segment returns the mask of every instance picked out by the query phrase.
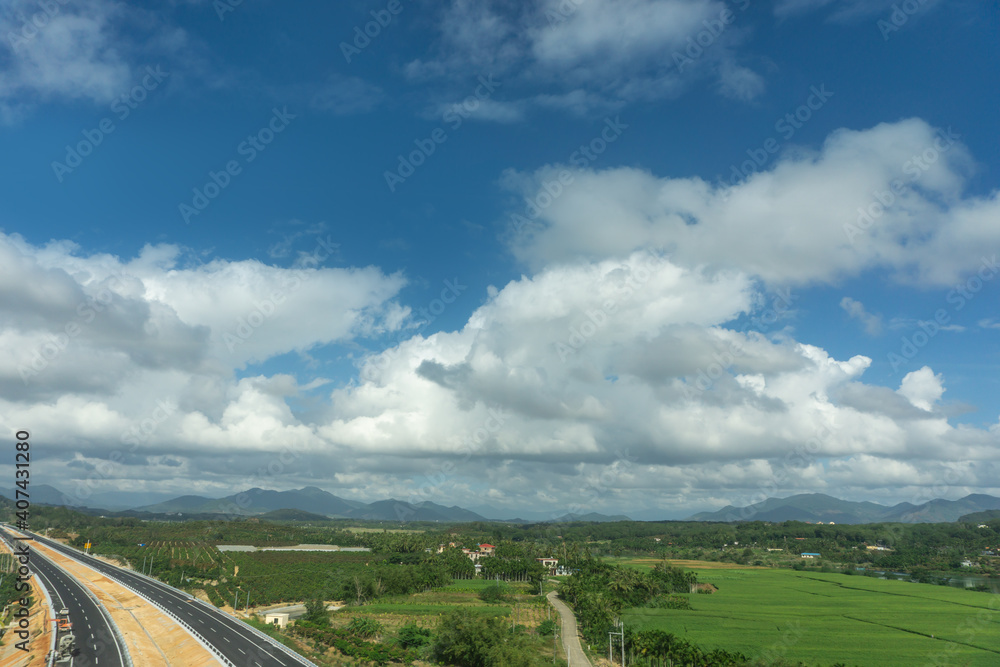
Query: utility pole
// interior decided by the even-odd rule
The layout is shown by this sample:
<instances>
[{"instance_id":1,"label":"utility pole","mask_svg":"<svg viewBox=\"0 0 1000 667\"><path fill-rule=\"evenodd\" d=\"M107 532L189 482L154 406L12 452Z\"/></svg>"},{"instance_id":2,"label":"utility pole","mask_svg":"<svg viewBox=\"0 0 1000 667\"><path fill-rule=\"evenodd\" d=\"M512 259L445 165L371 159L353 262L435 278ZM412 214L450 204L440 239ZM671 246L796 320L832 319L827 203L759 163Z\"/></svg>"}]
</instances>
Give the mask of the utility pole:
<instances>
[{"instance_id":1,"label":"utility pole","mask_svg":"<svg viewBox=\"0 0 1000 667\"><path fill-rule=\"evenodd\" d=\"M622 667L625 667L625 622L623 619L622 624Z\"/></svg>"},{"instance_id":2,"label":"utility pole","mask_svg":"<svg viewBox=\"0 0 1000 667\"><path fill-rule=\"evenodd\" d=\"M239 591L237 590L235 595L234 602L234 611L236 611L238 602L238 597Z\"/></svg>"},{"instance_id":3,"label":"utility pole","mask_svg":"<svg viewBox=\"0 0 1000 667\"><path fill-rule=\"evenodd\" d=\"M618 632L613 631L609 632L609 661L612 665L614 664L613 651L613 642L612 637L615 636L620 638L621 646L621 663L624 667L625 663L625 651L624 628L624 622L621 620L615 622L615 626L620 628Z\"/></svg>"}]
</instances>

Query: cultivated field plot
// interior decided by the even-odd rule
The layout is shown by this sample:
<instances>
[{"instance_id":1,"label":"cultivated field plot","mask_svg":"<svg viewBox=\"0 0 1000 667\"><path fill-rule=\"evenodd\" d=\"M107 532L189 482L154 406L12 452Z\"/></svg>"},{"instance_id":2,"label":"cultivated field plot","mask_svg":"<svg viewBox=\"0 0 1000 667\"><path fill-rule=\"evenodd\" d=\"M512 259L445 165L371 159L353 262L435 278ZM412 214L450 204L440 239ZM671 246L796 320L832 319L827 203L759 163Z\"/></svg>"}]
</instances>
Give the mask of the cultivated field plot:
<instances>
[{"instance_id":1,"label":"cultivated field plot","mask_svg":"<svg viewBox=\"0 0 1000 667\"><path fill-rule=\"evenodd\" d=\"M460 609L463 614L508 617L512 622L533 629L552 615L546 603L527 591L527 586L519 584L509 585L510 599L504 604L489 604L479 599L478 592L488 586L493 586L495 581L481 580L456 580L450 585L407 596L394 596L362 606L345 607L333 615L332 624L337 627L346 626L355 615L373 616L387 628L394 630L403 625L412 623L422 627L435 628L441 616Z\"/></svg>"},{"instance_id":2,"label":"cultivated field plot","mask_svg":"<svg viewBox=\"0 0 1000 667\"><path fill-rule=\"evenodd\" d=\"M690 595L693 611L650 609L631 609L626 615L626 622L643 629L660 628L707 648L721 648L740 651L747 655L803 661L809 664L829 665L838 662L854 665L890 666L935 665L994 666L1000 664L1000 599L992 595L939 586L842 575L782 570L743 569L701 572L698 580L717 584L719 591L710 595Z\"/></svg>"}]
</instances>

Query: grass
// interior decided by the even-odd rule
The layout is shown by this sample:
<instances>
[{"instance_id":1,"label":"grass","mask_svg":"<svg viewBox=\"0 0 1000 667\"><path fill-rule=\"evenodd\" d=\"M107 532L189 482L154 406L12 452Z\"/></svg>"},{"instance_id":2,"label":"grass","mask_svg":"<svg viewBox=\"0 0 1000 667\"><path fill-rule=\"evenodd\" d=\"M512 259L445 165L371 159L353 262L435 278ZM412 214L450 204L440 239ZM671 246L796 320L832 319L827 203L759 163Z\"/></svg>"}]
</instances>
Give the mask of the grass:
<instances>
[{"instance_id":1,"label":"grass","mask_svg":"<svg viewBox=\"0 0 1000 667\"><path fill-rule=\"evenodd\" d=\"M511 607L498 605L488 606L454 605L376 603L357 607L351 608L352 613L379 614L397 614L412 615L443 614L460 608L464 614L480 614L490 616L508 616L511 612Z\"/></svg>"},{"instance_id":2,"label":"grass","mask_svg":"<svg viewBox=\"0 0 1000 667\"><path fill-rule=\"evenodd\" d=\"M667 559L666 562L672 566L695 570L737 570L770 569L751 566L741 565L729 562L704 561L683 559ZM606 560L614 564L647 570L657 564L665 561L661 558L626 557L626 558L607 557Z\"/></svg>"},{"instance_id":3,"label":"grass","mask_svg":"<svg viewBox=\"0 0 1000 667\"><path fill-rule=\"evenodd\" d=\"M452 591L469 591L478 592L483 589L496 584L497 582L493 580L481 579L471 579L463 580L455 578L451 584L439 590ZM504 583L509 587L517 586L516 584Z\"/></svg>"},{"instance_id":4,"label":"grass","mask_svg":"<svg viewBox=\"0 0 1000 667\"><path fill-rule=\"evenodd\" d=\"M755 657L781 657L817 665L833 664L895 666L933 664L937 665L994 666L1000 663L1000 597L945 587L837 574L759 569L730 569L703 573L698 580L717 584L719 591L710 595L690 595L693 611L649 609L630 609L625 615L626 622L643 629L664 629L704 647L737 650Z\"/></svg>"}]
</instances>

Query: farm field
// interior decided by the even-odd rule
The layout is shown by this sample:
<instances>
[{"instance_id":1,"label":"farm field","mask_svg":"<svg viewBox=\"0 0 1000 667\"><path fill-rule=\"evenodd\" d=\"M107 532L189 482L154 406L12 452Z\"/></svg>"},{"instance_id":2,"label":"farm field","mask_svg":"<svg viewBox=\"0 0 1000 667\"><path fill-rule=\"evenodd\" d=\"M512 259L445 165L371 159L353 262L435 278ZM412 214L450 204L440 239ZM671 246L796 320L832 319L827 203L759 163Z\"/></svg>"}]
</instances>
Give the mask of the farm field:
<instances>
[{"instance_id":1,"label":"farm field","mask_svg":"<svg viewBox=\"0 0 1000 667\"><path fill-rule=\"evenodd\" d=\"M748 570L761 569L766 570L772 568L741 565L728 562L705 561L682 559L644 558L618 558L611 557L604 559L615 564L645 569L650 569L656 564L666 562L672 566L695 570Z\"/></svg>"},{"instance_id":2,"label":"farm field","mask_svg":"<svg viewBox=\"0 0 1000 667\"><path fill-rule=\"evenodd\" d=\"M903 666L928 664L942 665L989 666L1000 664L1000 597L946 587L826 573L743 568L701 573L699 580L720 587L713 595L690 595L692 610L629 609L624 620L638 629L662 629L706 648L732 649L755 657L795 659L811 664L828 665L838 662L853 665Z\"/></svg>"},{"instance_id":3,"label":"farm field","mask_svg":"<svg viewBox=\"0 0 1000 667\"><path fill-rule=\"evenodd\" d=\"M407 596L395 596L361 606L350 606L333 613L331 623L336 627L344 627L357 615L373 616L387 628L392 629L411 623L422 627L435 628L441 615L460 609L464 614L506 617L528 628L533 628L552 615L546 602L529 593L525 585L513 584L509 586L510 600L501 604L489 604L479 599L478 592L495 582L481 580L454 580L452 584Z\"/></svg>"},{"instance_id":4,"label":"farm field","mask_svg":"<svg viewBox=\"0 0 1000 667\"><path fill-rule=\"evenodd\" d=\"M424 533L425 531L421 529L400 529L394 528L390 529L379 527L363 527L354 526L342 528L342 529L354 533L382 533L405 534L415 534Z\"/></svg>"}]
</instances>

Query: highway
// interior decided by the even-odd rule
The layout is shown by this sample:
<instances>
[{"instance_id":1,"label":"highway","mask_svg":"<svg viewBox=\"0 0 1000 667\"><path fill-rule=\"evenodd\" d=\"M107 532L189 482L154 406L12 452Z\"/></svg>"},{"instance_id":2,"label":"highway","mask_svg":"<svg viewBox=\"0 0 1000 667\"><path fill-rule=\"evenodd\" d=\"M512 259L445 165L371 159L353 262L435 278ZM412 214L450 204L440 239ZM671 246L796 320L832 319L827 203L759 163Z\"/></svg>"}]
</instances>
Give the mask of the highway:
<instances>
[{"instance_id":1,"label":"highway","mask_svg":"<svg viewBox=\"0 0 1000 667\"><path fill-rule=\"evenodd\" d=\"M267 638L257 633L246 624L215 608L194 599L188 594L160 582L125 569L114 566L59 543L31 533L35 540L59 552L83 562L108 577L131 588L179 618L202 637L203 642L212 647L234 666L241 667L315 667L314 663L282 647L278 647Z\"/></svg>"},{"instance_id":2,"label":"highway","mask_svg":"<svg viewBox=\"0 0 1000 667\"><path fill-rule=\"evenodd\" d=\"M110 667L125 667L125 659L108 620L80 583L57 568L37 550L33 548L32 539L20 542L29 546L29 569L47 589L56 608L54 612L64 608L69 609L69 617L79 653L73 660L73 667L105 666ZM15 553L19 542L5 531L2 537ZM45 622L49 622L47 612Z\"/></svg>"}]
</instances>

